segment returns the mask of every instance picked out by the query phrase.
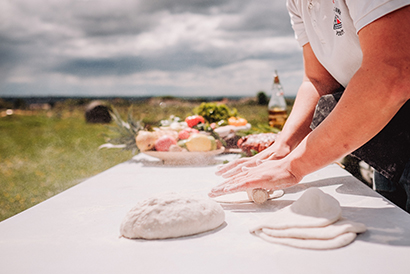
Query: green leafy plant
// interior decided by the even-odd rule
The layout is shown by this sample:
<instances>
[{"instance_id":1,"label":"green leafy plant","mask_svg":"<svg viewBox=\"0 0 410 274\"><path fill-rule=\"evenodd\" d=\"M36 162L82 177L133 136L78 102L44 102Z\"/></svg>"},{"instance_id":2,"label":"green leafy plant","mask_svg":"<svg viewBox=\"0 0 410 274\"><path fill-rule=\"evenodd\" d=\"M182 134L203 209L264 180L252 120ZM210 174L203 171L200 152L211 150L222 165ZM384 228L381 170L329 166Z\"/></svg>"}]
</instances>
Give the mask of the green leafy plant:
<instances>
[{"instance_id":1,"label":"green leafy plant","mask_svg":"<svg viewBox=\"0 0 410 274\"><path fill-rule=\"evenodd\" d=\"M227 121L228 118L234 116L235 118L238 114L236 108L231 109L224 104L212 102L207 102L209 103L204 102L199 106L195 108L194 109L194 113L202 116L207 122L212 123L216 122L215 123L219 122L223 120Z\"/></svg>"}]
</instances>

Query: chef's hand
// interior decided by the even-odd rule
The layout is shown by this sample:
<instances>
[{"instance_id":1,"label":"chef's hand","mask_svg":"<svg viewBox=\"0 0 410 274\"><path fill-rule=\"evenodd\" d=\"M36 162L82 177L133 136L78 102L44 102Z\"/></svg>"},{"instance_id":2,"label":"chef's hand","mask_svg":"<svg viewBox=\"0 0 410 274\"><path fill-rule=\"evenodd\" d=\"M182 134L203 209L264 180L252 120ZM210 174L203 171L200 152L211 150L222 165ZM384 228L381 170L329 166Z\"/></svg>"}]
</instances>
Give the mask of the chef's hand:
<instances>
[{"instance_id":1,"label":"chef's hand","mask_svg":"<svg viewBox=\"0 0 410 274\"><path fill-rule=\"evenodd\" d=\"M234 176L240 173L244 167L246 168L255 167L268 160L275 160L280 159L284 157L290 153L290 149L285 146L280 146L278 142L275 142L273 145L259 153L251 157L245 157L241 158L220 166L216 172L216 175L221 176L227 178Z\"/></svg>"},{"instance_id":2,"label":"chef's hand","mask_svg":"<svg viewBox=\"0 0 410 274\"><path fill-rule=\"evenodd\" d=\"M291 172L288 164L286 158L281 160L272 160L264 161L258 165L253 167L242 167L242 170L235 175L230 177L225 181L219 185L213 188L209 194L210 197L215 197L231 193L242 191L246 191L247 189L260 188L271 190L283 189L296 184L302 179L296 176Z\"/></svg>"}]
</instances>

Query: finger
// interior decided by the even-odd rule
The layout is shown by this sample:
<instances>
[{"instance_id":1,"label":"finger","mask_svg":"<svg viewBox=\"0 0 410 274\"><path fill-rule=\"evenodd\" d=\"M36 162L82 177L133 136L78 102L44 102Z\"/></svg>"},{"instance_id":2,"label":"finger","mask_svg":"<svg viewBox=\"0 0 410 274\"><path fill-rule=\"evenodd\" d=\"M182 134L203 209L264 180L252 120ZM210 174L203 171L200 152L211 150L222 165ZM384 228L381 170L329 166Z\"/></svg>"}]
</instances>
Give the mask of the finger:
<instances>
[{"instance_id":1,"label":"finger","mask_svg":"<svg viewBox=\"0 0 410 274\"><path fill-rule=\"evenodd\" d=\"M212 188L210 193L208 193L209 198L210 197L216 197L221 196L227 194L225 191L226 186L219 186Z\"/></svg>"},{"instance_id":2,"label":"finger","mask_svg":"<svg viewBox=\"0 0 410 274\"><path fill-rule=\"evenodd\" d=\"M230 185L225 186L225 191L244 191L250 188L266 188L266 182L268 181L265 176L243 176L237 178L234 183L228 184Z\"/></svg>"},{"instance_id":3,"label":"finger","mask_svg":"<svg viewBox=\"0 0 410 274\"><path fill-rule=\"evenodd\" d=\"M237 159L228 163L229 164L224 165L225 167L230 169L231 168L243 163L247 161L248 161L249 158L247 157L243 157L238 159Z\"/></svg>"},{"instance_id":4,"label":"finger","mask_svg":"<svg viewBox=\"0 0 410 274\"><path fill-rule=\"evenodd\" d=\"M222 177L226 179L229 178L230 178L239 174L242 172L242 167L243 167L241 164L240 166L233 168L235 169L230 170L223 174L222 173Z\"/></svg>"},{"instance_id":5,"label":"finger","mask_svg":"<svg viewBox=\"0 0 410 274\"><path fill-rule=\"evenodd\" d=\"M237 175L241 173L242 172L244 167L248 167L249 168L257 166L256 163L257 160L252 160L254 161L248 161L244 163L239 165L233 169L227 172L222 175L223 178L229 178Z\"/></svg>"},{"instance_id":6,"label":"finger","mask_svg":"<svg viewBox=\"0 0 410 274\"><path fill-rule=\"evenodd\" d=\"M219 184L216 188L225 188L230 186L231 185L236 184L236 183L241 181L243 178L247 176L247 172L241 172L229 178L223 182Z\"/></svg>"},{"instance_id":7,"label":"finger","mask_svg":"<svg viewBox=\"0 0 410 274\"><path fill-rule=\"evenodd\" d=\"M210 190L212 191L208 193L208 196L212 198L218 197L226 194L222 191L216 190Z\"/></svg>"},{"instance_id":8,"label":"finger","mask_svg":"<svg viewBox=\"0 0 410 274\"><path fill-rule=\"evenodd\" d=\"M222 166L217 170L215 174L218 175L222 175L222 177L227 178L231 177L239 172L237 168L244 165L249 166L256 166L256 161L261 160L259 159L264 159L270 155L266 153L262 152L250 157L244 157Z\"/></svg>"},{"instance_id":9,"label":"finger","mask_svg":"<svg viewBox=\"0 0 410 274\"><path fill-rule=\"evenodd\" d=\"M233 185L229 185L231 186L225 188L224 190L225 194L229 194L238 192L242 191L246 191L247 189L252 188L252 184L246 181L244 182Z\"/></svg>"},{"instance_id":10,"label":"finger","mask_svg":"<svg viewBox=\"0 0 410 274\"><path fill-rule=\"evenodd\" d=\"M211 191L213 193L221 193L219 192L223 193L223 190L228 186L229 186L230 183L232 183L231 180L227 180L229 181L225 181L218 185L212 188Z\"/></svg>"},{"instance_id":11,"label":"finger","mask_svg":"<svg viewBox=\"0 0 410 274\"><path fill-rule=\"evenodd\" d=\"M239 165L247 161L247 158L241 158L229 163L219 166L215 174L219 176L234 168Z\"/></svg>"},{"instance_id":12,"label":"finger","mask_svg":"<svg viewBox=\"0 0 410 274\"><path fill-rule=\"evenodd\" d=\"M248 171L253 169L257 168L257 165L253 166L244 166L241 168L241 172L244 173L248 173Z\"/></svg>"},{"instance_id":13,"label":"finger","mask_svg":"<svg viewBox=\"0 0 410 274\"><path fill-rule=\"evenodd\" d=\"M247 173L241 173L230 178L216 186L217 187L212 188L211 192L209 195L209 196L214 197L222 195L227 194L226 191L228 189L233 185L237 184L238 182L242 182L244 177L246 177Z\"/></svg>"},{"instance_id":14,"label":"finger","mask_svg":"<svg viewBox=\"0 0 410 274\"><path fill-rule=\"evenodd\" d=\"M271 154L271 153L269 149L266 149L261 152L255 155L254 157L256 157L260 160L264 160L268 158Z\"/></svg>"},{"instance_id":15,"label":"finger","mask_svg":"<svg viewBox=\"0 0 410 274\"><path fill-rule=\"evenodd\" d=\"M242 172L248 172L248 171L253 169L258 168L259 165L264 163L265 162L267 161L265 160L257 160L254 166L243 166L241 169Z\"/></svg>"},{"instance_id":16,"label":"finger","mask_svg":"<svg viewBox=\"0 0 410 274\"><path fill-rule=\"evenodd\" d=\"M242 191L247 191L248 189L257 188L264 188L263 180L258 178L253 180L248 181L245 179L237 183L224 185L224 186L214 188L211 191L208 195L210 196L208 197L216 197L228 194L230 194Z\"/></svg>"},{"instance_id":17,"label":"finger","mask_svg":"<svg viewBox=\"0 0 410 274\"><path fill-rule=\"evenodd\" d=\"M276 160L277 158L276 159L276 154L274 153L270 154L272 155L268 155L270 156L264 159L262 159L257 161L257 165L259 165L265 162L272 160Z\"/></svg>"},{"instance_id":18,"label":"finger","mask_svg":"<svg viewBox=\"0 0 410 274\"><path fill-rule=\"evenodd\" d=\"M231 179L212 189L211 193L207 194L211 197L215 197L219 196L233 193L241 191L245 191L250 188L256 188L261 187L265 184L262 183L267 180L266 179L261 177L262 178L250 178L245 175L241 175L243 176L238 176L234 179Z\"/></svg>"},{"instance_id":19,"label":"finger","mask_svg":"<svg viewBox=\"0 0 410 274\"><path fill-rule=\"evenodd\" d=\"M209 194L208 192L208 196L211 197L216 197L228 194L234 193L239 191L240 190L235 190L240 188L240 186L234 185L227 185L226 187L222 186L213 188Z\"/></svg>"}]
</instances>

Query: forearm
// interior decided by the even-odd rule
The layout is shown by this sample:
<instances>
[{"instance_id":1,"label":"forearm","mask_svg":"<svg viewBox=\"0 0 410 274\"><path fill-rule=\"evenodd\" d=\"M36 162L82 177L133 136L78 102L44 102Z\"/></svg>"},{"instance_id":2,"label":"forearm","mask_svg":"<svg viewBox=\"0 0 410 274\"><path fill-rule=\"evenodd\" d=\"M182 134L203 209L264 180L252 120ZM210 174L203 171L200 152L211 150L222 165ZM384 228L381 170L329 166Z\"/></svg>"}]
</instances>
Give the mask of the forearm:
<instances>
[{"instance_id":1,"label":"forearm","mask_svg":"<svg viewBox=\"0 0 410 274\"><path fill-rule=\"evenodd\" d=\"M269 189L282 189L298 183L304 176L329 164L360 147L382 130L399 110L410 98L410 52L408 48L410 37L402 26L407 22L410 15L410 6L407 6L374 21L360 30L359 35L363 57L360 68L352 78L337 105L326 119L300 142L300 138L309 131L308 127L314 110L313 106L320 96L339 89L340 85L336 82L318 61L312 51L309 44L304 45L305 71L314 88L303 87L311 91L317 90L317 95L312 93L310 98L298 95L298 100L295 104L295 108L285 127L280 141L296 147L285 157L269 161L261 161L255 165L245 166L240 166L224 183L213 189L212 195L216 196L257 187ZM307 111L306 115L301 113L302 109Z\"/></svg>"},{"instance_id":2,"label":"forearm","mask_svg":"<svg viewBox=\"0 0 410 274\"><path fill-rule=\"evenodd\" d=\"M300 179L305 175L325 166L362 146L380 131L392 118L410 97L410 55L408 48L410 37L402 27L407 21L410 15L410 5L380 18L363 28L359 33L359 38L363 54L362 65L352 78L342 97L332 112L320 125L305 138L302 142L286 159L286 165L292 174Z\"/></svg>"},{"instance_id":3,"label":"forearm","mask_svg":"<svg viewBox=\"0 0 410 274\"><path fill-rule=\"evenodd\" d=\"M277 142L279 146L284 146L288 147L291 152L311 131L310 126L316 105L319 99L319 96L315 88L311 82L305 79L301 85L299 89L291 112L287 120L283 129L278 138Z\"/></svg>"},{"instance_id":4,"label":"forearm","mask_svg":"<svg viewBox=\"0 0 410 274\"><path fill-rule=\"evenodd\" d=\"M406 80L397 74L395 76L391 74L385 79L388 67L376 69L368 67L364 67L359 70L352 79L339 102L335 108L331 113L315 130L308 135L293 153L289 156L289 160L291 172L300 178L339 159L345 155L355 150L364 144L377 134L392 118L407 100L409 91L406 92L407 87L403 85ZM393 86L398 87L393 90Z\"/></svg>"},{"instance_id":5,"label":"forearm","mask_svg":"<svg viewBox=\"0 0 410 274\"><path fill-rule=\"evenodd\" d=\"M309 42L303 47L304 67L305 73L303 81L300 87L291 113L277 141L279 146L286 147L291 151L311 132L310 126L318 100L323 95L337 92L343 90L343 88L328 72L319 62L314 54Z\"/></svg>"}]
</instances>

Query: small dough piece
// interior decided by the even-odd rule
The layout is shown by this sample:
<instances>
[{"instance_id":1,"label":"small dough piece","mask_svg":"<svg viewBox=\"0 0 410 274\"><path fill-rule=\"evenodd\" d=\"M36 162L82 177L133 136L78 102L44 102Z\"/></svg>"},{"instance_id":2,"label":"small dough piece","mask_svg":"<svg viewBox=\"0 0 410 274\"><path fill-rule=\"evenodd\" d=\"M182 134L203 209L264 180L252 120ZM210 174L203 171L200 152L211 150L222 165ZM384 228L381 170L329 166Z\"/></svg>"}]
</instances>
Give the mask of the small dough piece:
<instances>
[{"instance_id":1,"label":"small dough piece","mask_svg":"<svg viewBox=\"0 0 410 274\"><path fill-rule=\"evenodd\" d=\"M267 190L260 188L256 188L252 189L248 189L247 192L249 200L251 200L258 204L262 204L268 200L269 199L269 195Z\"/></svg>"},{"instance_id":2,"label":"small dough piece","mask_svg":"<svg viewBox=\"0 0 410 274\"><path fill-rule=\"evenodd\" d=\"M273 213L270 216L254 226L249 230L252 232L263 228L282 229L300 227L321 227L326 226L335 222L341 217L341 208L339 202L329 194L326 194L318 188L312 188L306 190L298 200L291 205Z\"/></svg>"},{"instance_id":3,"label":"small dough piece","mask_svg":"<svg viewBox=\"0 0 410 274\"><path fill-rule=\"evenodd\" d=\"M200 233L214 229L223 224L225 219L225 214L221 206L216 202L209 198L195 197L191 195L184 195L173 193L169 193L152 197L139 203L127 213L123 221L120 228L121 235L127 238L160 239L186 236Z\"/></svg>"},{"instance_id":4,"label":"small dough piece","mask_svg":"<svg viewBox=\"0 0 410 274\"><path fill-rule=\"evenodd\" d=\"M339 219L341 215L341 208L339 202L335 198L330 195L325 193L318 188L313 187L306 190L301 197L290 206L291 210L296 214L314 217L322 219L326 219L335 221Z\"/></svg>"},{"instance_id":5,"label":"small dough piece","mask_svg":"<svg viewBox=\"0 0 410 274\"><path fill-rule=\"evenodd\" d=\"M226 194L222 196L220 196L213 198L213 199L219 203L235 204L246 203L250 203L254 202L247 192L241 191L242 192L238 192ZM275 190L277 191L268 192L269 196L268 200L271 200L279 198L283 196L285 191L281 190Z\"/></svg>"}]
</instances>

